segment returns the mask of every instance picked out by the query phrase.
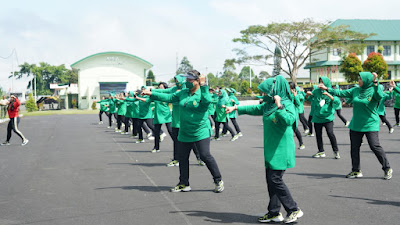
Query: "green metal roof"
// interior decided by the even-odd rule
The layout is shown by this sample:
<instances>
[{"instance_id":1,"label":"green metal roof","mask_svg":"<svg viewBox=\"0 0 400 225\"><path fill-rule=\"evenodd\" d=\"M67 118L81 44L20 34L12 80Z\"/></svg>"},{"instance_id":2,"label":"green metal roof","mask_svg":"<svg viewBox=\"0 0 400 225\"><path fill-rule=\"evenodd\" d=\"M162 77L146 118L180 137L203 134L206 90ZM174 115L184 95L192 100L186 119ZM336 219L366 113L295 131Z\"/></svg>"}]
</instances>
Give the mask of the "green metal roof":
<instances>
[{"instance_id":1,"label":"green metal roof","mask_svg":"<svg viewBox=\"0 0 400 225\"><path fill-rule=\"evenodd\" d=\"M375 33L376 35L370 37L364 40L375 41L391 41L400 40L400 20L379 20L357 19L339 19L335 21L329 26L349 25L349 29L358 32L369 34L370 33Z\"/></svg>"},{"instance_id":2,"label":"green metal roof","mask_svg":"<svg viewBox=\"0 0 400 225\"><path fill-rule=\"evenodd\" d=\"M154 65L151 63L141 58L134 55L122 52L112 51L108 51L110 52L102 52L94 54L93 54L82 59L72 64L71 63L71 68L77 64L85 60L99 55L114 54L123 55L134 58L146 64L151 67Z\"/></svg>"},{"instance_id":3,"label":"green metal roof","mask_svg":"<svg viewBox=\"0 0 400 225\"><path fill-rule=\"evenodd\" d=\"M342 63L342 61L317 61L319 62L309 63L304 67L304 69L308 69L313 68L320 67L341 65Z\"/></svg>"}]
</instances>

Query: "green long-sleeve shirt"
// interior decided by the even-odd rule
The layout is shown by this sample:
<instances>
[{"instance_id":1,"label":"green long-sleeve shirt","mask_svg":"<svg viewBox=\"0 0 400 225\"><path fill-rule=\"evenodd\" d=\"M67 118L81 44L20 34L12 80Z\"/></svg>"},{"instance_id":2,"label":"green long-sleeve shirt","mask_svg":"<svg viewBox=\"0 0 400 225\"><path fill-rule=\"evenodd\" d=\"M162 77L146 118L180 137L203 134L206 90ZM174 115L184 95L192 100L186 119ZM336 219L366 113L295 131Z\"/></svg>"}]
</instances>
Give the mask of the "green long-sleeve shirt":
<instances>
[{"instance_id":1,"label":"green long-sleeve shirt","mask_svg":"<svg viewBox=\"0 0 400 225\"><path fill-rule=\"evenodd\" d=\"M377 111L379 116L382 116L386 114L385 109L385 101L392 99L393 95L393 93L391 92L383 92L383 94L382 98L379 103Z\"/></svg>"},{"instance_id":2,"label":"green long-sleeve shirt","mask_svg":"<svg viewBox=\"0 0 400 225\"><path fill-rule=\"evenodd\" d=\"M265 103L262 104L246 106L238 106L238 111L239 115L247 114L252 115L263 115L264 145L264 153L265 167L275 170L286 170L287 168L291 168L295 166L295 145L293 137L293 125L297 117L297 113L294 105L292 104L288 107L285 106L283 109L279 109L270 115L265 117L264 111L266 110Z\"/></svg>"},{"instance_id":3,"label":"green long-sleeve shirt","mask_svg":"<svg viewBox=\"0 0 400 225\"><path fill-rule=\"evenodd\" d=\"M174 103L178 103L179 109L181 113L179 118L180 124L180 128L178 136L178 140L182 142L194 142L208 138L211 136L211 128L210 123L208 120L208 107L211 101L211 98L208 90L208 86L201 86L196 92L191 95L190 90L186 88L172 94L168 94L157 92L152 92L151 99L165 102Z\"/></svg>"},{"instance_id":4,"label":"green long-sleeve shirt","mask_svg":"<svg viewBox=\"0 0 400 225\"><path fill-rule=\"evenodd\" d=\"M125 116L127 109L126 101L122 100L116 100L118 107L118 109L117 114L120 115Z\"/></svg>"},{"instance_id":5,"label":"green long-sleeve shirt","mask_svg":"<svg viewBox=\"0 0 400 225\"><path fill-rule=\"evenodd\" d=\"M239 105L239 102L235 95L232 93L230 93L229 96L228 106L232 106ZM236 111L234 111L228 114L229 119L230 118L237 118L237 114Z\"/></svg>"},{"instance_id":6,"label":"green long-sleeve shirt","mask_svg":"<svg viewBox=\"0 0 400 225\"><path fill-rule=\"evenodd\" d=\"M361 87L356 87L346 90L339 90L329 89L329 92L339 97L343 97L348 98L352 100L353 108L353 115L348 129L359 132L364 132L379 131L379 117L377 107L381 99L382 99L383 93L378 87L379 86L374 86L374 92L369 96L360 96Z\"/></svg>"}]
</instances>

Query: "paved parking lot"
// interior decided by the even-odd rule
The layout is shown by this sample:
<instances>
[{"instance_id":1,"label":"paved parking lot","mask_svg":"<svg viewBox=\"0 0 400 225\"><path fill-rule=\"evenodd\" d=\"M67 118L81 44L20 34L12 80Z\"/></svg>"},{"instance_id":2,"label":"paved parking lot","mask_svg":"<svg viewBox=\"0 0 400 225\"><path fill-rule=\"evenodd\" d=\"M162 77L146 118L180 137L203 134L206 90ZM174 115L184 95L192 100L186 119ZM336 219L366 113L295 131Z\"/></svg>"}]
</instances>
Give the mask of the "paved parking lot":
<instances>
[{"instance_id":1,"label":"paved parking lot","mask_svg":"<svg viewBox=\"0 0 400 225\"><path fill-rule=\"evenodd\" d=\"M235 142L229 142L229 136L211 144L212 152L218 163L225 183L225 191L220 194L213 193L212 178L206 167L197 166L195 156L191 157L190 179L192 192L186 193L170 193L168 189L178 183L178 167L168 168L164 165L172 158L172 142L169 136L161 144L161 153L149 153L153 146L152 141L136 145L127 135L118 134L104 125L98 125L98 115L54 115L56 116L22 117L19 128L30 141L27 146L21 146L19 138L14 134L10 146L0 146L0 225L19 224L67 225L76 224L101 225L148 224L257 224L257 216L263 215L267 210L268 196L264 175L261 117L241 116L237 119L243 131L244 136ZM380 139L394 171L393 179L389 181L382 180L383 172L379 163L367 144L362 146L361 162L364 178L355 180L343 178L350 170L350 142L347 128L336 117L335 130L342 158L335 161L326 133L324 137L327 159L314 159L310 156L317 152L315 137L304 137L306 149L297 151L296 167L287 171L284 178L294 197L305 214L297 224L317 225L326 224L399 224L400 218L400 128L390 135L386 127L381 126ZM0 124L1 142L5 140L7 124ZM387 109L388 119L394 123L393 109ZM342 113L350 120L351 109L344 108Z\"/></svg>"}]
</instances>

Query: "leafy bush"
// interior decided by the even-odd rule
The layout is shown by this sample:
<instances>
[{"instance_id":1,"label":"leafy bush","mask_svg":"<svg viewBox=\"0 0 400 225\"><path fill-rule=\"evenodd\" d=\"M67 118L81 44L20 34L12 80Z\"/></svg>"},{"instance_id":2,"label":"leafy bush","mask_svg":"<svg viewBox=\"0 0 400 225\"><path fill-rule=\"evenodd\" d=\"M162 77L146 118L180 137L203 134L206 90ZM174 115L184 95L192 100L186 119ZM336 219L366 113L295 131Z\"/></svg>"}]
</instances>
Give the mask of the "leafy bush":
<instances>
[{"instance_id":1,"label":"leafy bush","mask_svg":"<svg viewBox=\"0 0 400 225\"><path fill-rule=\"evenodd\" d=\"M387 64L380 53L371 52L368 56L368 57L364 62L362 68L363 66L364 71L375 72L377 73L378 77L378 78L383 79L381 78L386 79L388 76L388 68Z\"/></svg>"},{"instance_id":2,"label":"leafy bush","mask_svg":"<svg viewBox=\"0 0 400 225\"><path fill-rule=\"evenodd\" d=\"M26 108L28 112L30 112L37 111L38 109L35 101L31 92L29 95L29 97L25 105Z\"/></svg>"},{"instance_id":3,"label":"leafy bush","mask_svg":"<svg viewBox=\"0 0 400 225\"><path fill-rule=\"evenodd\" d=\"M344 73L344 76L348 82L358 81L359 72L362 72L363 70L360 59L359 59L355 53L350 53L344 60L342 66L341 64L340 72Z\"/></svg>"},{"instance_id":4,"label":"leafy bush","mask_svg":"<svg viewBox=\"0 0 400 225\"><path fill-rule=\"evenodd\" d=\"M72 108L75 109L77 108L77 100L76 99L72 99L71 104L72 104Z\"/></svg>"},{"instance_id":5,"label":"leafy bush","mask_svg":"<svg viewBox=\"0 0 400 225\"><path fill-rule=\"evenodd\" d=\"M92 110L96 110L97 108L96 103L94 100L92 103L91 109L92 107Z\"/></svg>"}]
</instances>

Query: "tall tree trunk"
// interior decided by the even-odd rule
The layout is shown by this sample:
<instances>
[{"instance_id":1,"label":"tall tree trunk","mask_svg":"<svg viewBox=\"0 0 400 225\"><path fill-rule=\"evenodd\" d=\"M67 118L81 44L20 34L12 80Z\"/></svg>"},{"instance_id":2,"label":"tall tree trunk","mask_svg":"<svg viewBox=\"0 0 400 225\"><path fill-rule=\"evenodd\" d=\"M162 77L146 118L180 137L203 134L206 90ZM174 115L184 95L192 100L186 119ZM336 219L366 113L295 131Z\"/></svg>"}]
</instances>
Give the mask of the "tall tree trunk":
<instances>
[{"instance_id":1,"label":"tall tree trunk","mask_svg":"<svg viewBox=\"0 0 400 225\"><path fill-rule=\"evenodd\" d=\"M292 69L290 76L291 76L292 82L294 82L296 85L297 79L298 69L295 65Z\"/></svg>"}]
</instances>

